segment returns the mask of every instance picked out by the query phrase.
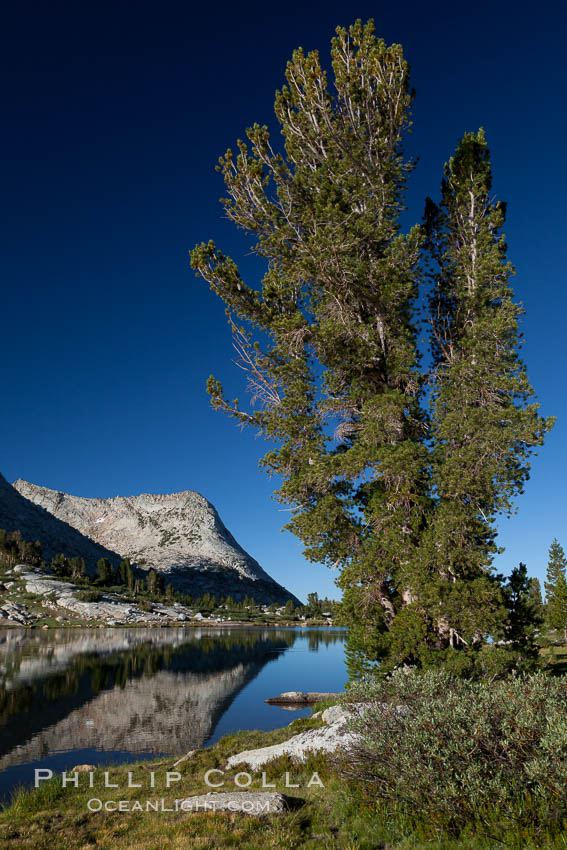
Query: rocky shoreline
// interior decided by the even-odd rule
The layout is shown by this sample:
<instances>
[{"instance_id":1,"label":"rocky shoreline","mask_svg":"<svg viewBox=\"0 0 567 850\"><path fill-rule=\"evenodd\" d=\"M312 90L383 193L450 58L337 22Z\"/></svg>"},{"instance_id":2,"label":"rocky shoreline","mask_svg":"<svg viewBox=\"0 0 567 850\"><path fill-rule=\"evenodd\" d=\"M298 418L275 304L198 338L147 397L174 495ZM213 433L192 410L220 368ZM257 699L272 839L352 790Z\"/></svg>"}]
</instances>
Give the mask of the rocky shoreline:
<instances>
[{"instance_id":1,"label":"rocky shoreline","mask_svg":"<svg viewBox=\"0 0 567 850\"><path fill-rule=\"evenodd\" d=\"M223 770L212 770L216 774L228 773L238 768L247 768L254 772L283 756L288 756L294 764L301 764L315 754L332 755L339 750L348 750L358 739L358 735L348 729L349 710L345 705L336 704L311 715L308 721L316 720L317 724L288 738L280 743L239 752L228 757ZM297 806L298 800L277 791L235 790L194 795L178 800L178 810L186 813L213 812L227 812L258 816L279 814ZM171 764L171 769L177 769L181 765L199 757L201 750L191 750ZM68 774L95 773L97 767L92 764L78 764L70 770ZM323 702L330 694L312 692L309 696L318 697ZM311 782L324 786L315 772ZM332 694L337 699L345 694ZM265 702L274 704L272 699ZM248 776L245 772L238 776Z\"/></svg>"},{"instance_id":2,"label":"rocky shoreline","mask_svg":"<svg viewBox=\"0 0 567 850\"><path fill-rule=\"evenodd\" d=\"M11 572L9 581L4 580L2 590L8 594L0 603L0 627L31 627L43 623L42 627L46 627L45 619L51 620L54 627L74 625L89 626L159 625L164 624L176 625L190 623L193 612L178 603L170 605L152 603L150 611L144 611L138 604L128 602L111 593L102 593L98 601L85 601L80 598L84 589L74 583L50 578L41 570L23 565L16 565Z\"/></svg>"},{"instance_id":3,"label":"rocky shoreline","mask_svg":"<svg viewBox=\"0 0 567 850\"><path fill-rule=\"evenodd\" d=\"M84 600L85 588L68 580L62 580L51 576L40 569L24 565L17 565L6 573L0 588L0 628L129 627L211 626L229 628L248 628L255 626L295 627L305 624L283 618L247 621L212 616L208 617L178 602L138 602L125 599L118 594L101 589L97 601Z\"/></svg>"}]
</instances>

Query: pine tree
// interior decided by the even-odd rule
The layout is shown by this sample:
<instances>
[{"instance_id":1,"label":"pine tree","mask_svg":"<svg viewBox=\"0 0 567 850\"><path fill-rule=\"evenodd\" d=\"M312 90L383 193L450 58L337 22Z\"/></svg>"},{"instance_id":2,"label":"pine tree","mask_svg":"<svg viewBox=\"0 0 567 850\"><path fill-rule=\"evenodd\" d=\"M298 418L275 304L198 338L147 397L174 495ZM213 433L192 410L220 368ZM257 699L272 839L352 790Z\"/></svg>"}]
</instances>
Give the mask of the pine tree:
<instances>
[{"instance_id":1,"label":"pine tree","mask_svg":"<svg viewBox=\"0 0 567 850\"><path fill-rule=\"evenodd\" d=\"M285 616L290 617L294 615L295 613L295 606L292 600L290 598L286 603L284 607L284 612Z\"/></svg>"},{"instance_id":2,"label":"pine tree","mask_svg":"<svg viewBox=\"0 0 567 850\"><path fill-rule=\"evenodd\" d=\"M321 616L322 612L322 603L318 596L317 592L312 593L307 593L307 603L306 607L308 610L308 616L315 617Z\"/></svg>"},{"instance_id":3,"label":"pine tree","mask_svg":"<svg viewBox=\"0 0 567 850\"><path fill-rule=\"evenodd\" d=\"M403 154L403 139L410 123L409 71L399 45L388 46L374 35L373 24L357 22L348 30L339 28L332 44L333 94L316 52L295 51L286 71L287 85L276 95L275 110L285 141L285 154L274 151L267 128L255 124L248 132L249 144L240 141L238 157L229 150L219 163L230 196L225 202L226 215L255 238L254 252L269 263L260 292L244 283L234 262L208 243L192 251L192 264L226 303L235 343L259 406L247 412L225 398L221 384L211 376L208 387L214 406L273 439L277 446L261 462L268 473L282 476L278 499L292 506L292 518L287 527L304 542L307 559L341 567L340 581L347 603L358 615L349 621L351 638L360 629L365 645L391 623L427 506L424 415L419 405L421 386L412 309L416 296L421 235L418 227L403 235L400 226L406 178L413 165Z\"/></svg>"},{"instance_id":4,"label":"pine tree","mask_svg":"<svg viewBox=\"0 0 567 850\"><path fill-rule=\"evenodd\" d=\"M69 562L67 558L62 554L57 554L51 562L51 569L56 575L64 577L71 575L71 567Z\"/></svg>"},{"instance_id":5,"label":"pine tree","mask_svg":"<svg viewBox=\"0 0 567 850\"><path fill-rule=\"evenodd\" d=\"M508 614L504 632L505 639L510 645L512 649L518 651L522 659L536 662L539 654L538 646L535 641L535 633L540 622L538 612L530 593L531 580L527 573L526 564L520 563L518 567L514 568L504 588L504 597Z\"/></svg>"},{"instance_id":6,"label":"pine tree","mask_svg":"<svg viewBox=\"0 0 567 850\"><path fill-rule=\"evenodd\" d=\"M132 566L129 558L125 558L120 561L118 568L118 576L121 583L129 589L133 589L134 577Z\"/></svg>"},{"instance_id":7,"label":"pine tree","mask_svg":"<svg viewBox=\"0 0 567 850\"><path fill-rule=\"evenodd\" d=\"M84 558L79 557L75 557L70 560L71 576L75 579L81 580L85 578L86 574L86 567Z\"/></svg>"},{"instance_id":8,"label":"pine tree","mask_svg":"<svg viewBox=\"0 0 567 850\"><path fill-rule=\"evenodd\" d=\"M158 590L158 574L154 568L150 568L147 577L147 586L149 594L156 594Z\"/></svg>"},{"instance_id":9,"label":"pine tree","mask_svg":"<svg viewBox=\"0 0 567 850\"><path fill-rule=\"evenodd\" d=\"M225 396L221 383L211 375L208 384L212 405L275 443L260 464L282 481L276 498L292 507L288 528L303 541L306 558L340 568L341 620L349 626L350 671L361 671L370 660L382 660L382 670L405 663L426 665L460 650L470 650L502 627L506 614L499 583L490 571L496 548L495 516L509 511L528 474L530 451L541 443L552 422L540 420L525 369L518 356L520 308L513 303L501 226L505 207L490 200L490 164L484 136L467 134L447 167L440 205L427 204L425 231L416 226L404 234L400 224L406 180L413 167L402 150L412 103L408 68L399 45L388 46L374 35L373 23L356 22L349 30L338 28L331 49L332 87L316 52L295 51L286 71L287 84L276 94L275 111L284 139L283 151L276 150L266 126L251 126L236 155L230 150L218 161L229 196L223 201L227 217L253 237L252 250L267 266L260 288L245 284L235 262L209 242L193 249L192 266L224 301L240 363L248 377L253 405L246 411ZM433 370L428 387L420 362L415 317L424 235L435 267L431 322Z\"/></svg>"},{"instance_id":10,"label":"pine tree","mask_svg":"<svg viewBox=\"0 0 567 850\"><path fill-rule=\"evenodd\" d=\"M542 597L541 586L538 578L531 576L528 591L530 599L535 615L538 627L542 625L545 620L546 610Z\"/></svg>"},{"instance_id":11,"label":"pine tree","mask_svg":"<svg viewBox=\"0 0 567 850\"><path fill-rule=\"evenodd\" d=\"M107 586L112 585L114 580L114 570L112 564L108 558L100 558L97 563L97 574L100 585Z\"/></svg>"},{"instance_id":12,"label":"pine tree","mask_svg":"<svg viewBox=\"0 0 567 850\"><path fill-rule=\"evenodd\" d=\"M514 302L509 280L513 270L506 257L506 242L501 230L506 207L491 198L492 178L489 152L482 129L476 134L466 133L445 170L439 207L428 200L426 207L427 246L432 260L433 288L430 299L430 320L433 363L430 386L432 461L430 478L436 504L424 536L420 567L422 581L416 586L417 606L432 617L440 637L444 621L451 645L469 644L497 629L501 614L500 589L490 570L496 552L496 515L513 513L515 499L529 475L529 458L535 447L540 445L554 421L540 419L526 369L518 354L521 338L517 324L523 308Z\"/></svg>"},{"instance_id":13,"label":"pine tree","mask_svg":"<svg viewBox=\"0 0 567 850\"><path fill-rule=\"evenodd\" d=\"M32 566L40 566L42 559L41 545L38 540L35 543L22 541L20 545L20 556L23 562Z\"/></svg>"},{"instance_id":14,"label":"pine tree","mask_svg":"<svg viewBox=\"0 0 567 850\"><path fill-rule=\"evenodd\" d=\"M544 584L546 596L546 623L549 628L563 630L565 643L567 640L567 560L563 548L555 538L550 546L546 580Z\"/></svg>"}]
</instances>

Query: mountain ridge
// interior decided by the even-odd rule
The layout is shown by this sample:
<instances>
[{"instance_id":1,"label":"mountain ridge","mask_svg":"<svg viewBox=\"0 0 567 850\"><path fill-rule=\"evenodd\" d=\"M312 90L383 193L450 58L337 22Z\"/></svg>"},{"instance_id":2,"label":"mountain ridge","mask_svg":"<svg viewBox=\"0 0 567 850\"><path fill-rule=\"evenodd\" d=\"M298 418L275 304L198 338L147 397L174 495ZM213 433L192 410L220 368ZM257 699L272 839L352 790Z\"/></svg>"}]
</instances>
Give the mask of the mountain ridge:
<instances>
[{"instance_id":1,"label":"mountain ridge","mask_svg":"<svg viewBox=\"0 0 567 850\"><path fill-rule=\"evenodd\" d=\"M70 557L82 557L91 564L91 571L98 558L107 557L116 565L120 562L120 554L94 542L66 523L49 514L43 507L32 502L23 496L0 473L0 527L9 532L20 531L24 540L32 542L40 540L44 558L50 560L58 554L63 553Z\"/></svg>"},{"instance_id":2,"label":"mountain ridge","mask_svg":"<svg viewBox=\"0 0 567 850\"><path fill-rule=\"evenodd\" d=\"M240 545L224 524L214 505L198 492L189 490L166 494L144 494L108 498L72 496L61 491L33 484L21 478L14 482L13 489L21 498L72 528L90 541L121 557L128 557L144 569L155 568L177 589L195 596L208 592L217 596L231 595L238 601L248 596L262 603L285 603L289 598L296 604L301 604L299 600L271 577ZM0 506L0 528L2 512Z\"/></svg>"}]
</instances>

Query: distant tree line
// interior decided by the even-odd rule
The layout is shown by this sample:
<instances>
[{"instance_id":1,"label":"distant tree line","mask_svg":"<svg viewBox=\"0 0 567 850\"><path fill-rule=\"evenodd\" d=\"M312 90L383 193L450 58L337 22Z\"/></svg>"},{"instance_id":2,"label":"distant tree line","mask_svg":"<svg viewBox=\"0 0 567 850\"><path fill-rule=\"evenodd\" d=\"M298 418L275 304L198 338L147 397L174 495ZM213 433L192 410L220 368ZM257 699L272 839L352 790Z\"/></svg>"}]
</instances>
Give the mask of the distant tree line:
<instances>
[{"instance_id":1,"label":"distant tree line","mask_svg":"<svg viewBox=\"0 0 567 850\"><path fill-rule=\"evenodd\" d=\"M50 570L60 577L69 577L97 587L113 588L130 591L135 595L147 593L152 596L162 597L168 593L163 575L153 568L144 571L137 567L133 566L129 558L123 558L116 568L108 557L100 558L97 562L95 575L91 576L87 574L84 558L67 558L63 555L57 555L50 564Z\"/></svg>"},{"instance_id":2,"label":"distant tree line","mask_svg":"<svg viewBox=\"0 0 567 850\"><path fill-rule=\"evenodd\" d=\"M61 553L57 554L48 563L44 560L40 541L30 542L23 540L20 531L9 532L0 528L0 564L8 568L18 564L39 567L61 578L68 578L78 583L100 587L127 589L135 594L142 593L158 596L167 595L164 577L154 569L143 571L133 566L128 558L121 560L116 569L109 558L98 559L95 576L88 574L84 557L68 557Z\"/></svg>"},{"instance_id":3,"label":"distant tree line","mask_svg":"<svg viewBox=\"0 0 567 850\"><path fill-rule=\"evenodd\" d=\"M47 564L43 559L41 543L25 541L20 531L9 532L0 528L0 565L9 568L19 563L43 568L62 578L68 578L88 588L102 588L158 601L178 602L207 616L215 613L219 616L235 616L245 620L266 610L274 616L278 610L285 619L325 619L340 616L341 603L327 598L320 598L317 592L307 593L307 604L296 606L290 598L283 606L275 602L267 607L248 595L238 600L229 595L219 596L207 593L196 597L175 590L155 568L145 571L132 564L129 558L122 559L116 568L108 558L98 559L95 575L88 575L84 558L58 554ZM500 577L507 617L503 633L503 642L527 658L537 656L536 634L542 627L549 631L559 631L563 641L567 643L567 558L559 541L555 538L550 547L545 584L545 603L542 597L540 582L537 578L528 576L526 564L515 567L508 579Z\"/></svg>"},{"instance_id":4,"label":"distant tree line","mask_svg":"<svg viewBox=\"0 0 567 850\"><path fill-rule=\"evenodd\" d=\"M41 568L60 578L67 578L84 587L83 599L94 602L101 598L100 588L158 601L178 602L207 616L216 613L219 617L235 615L240 619L247 619L266 610L265 605L246 595L241 599L235 599L230 595L218 596L208 593L198 596L193 596L175 590L154 567L146 571L132 564L129 558L123 558L116 568L108 557L98 559L95 575L88 575L85 559L81 557L68 557L62 553L58 554L47 564L43 558L41 544L24 541L20 531L8 532L0 528L0 564L8 568L20 563ZM274 616L278 610L285 619L323 619L335 615L339 602L321 597L315 592L307 594L307 604L296 606L290 598L284 605L274 602L266 609Z\"/></svg>"},{"instance_id":5,"label":"distant tree line","mask_svg":"<svg viewBox=\"0 0 567 850\"><path fill-rule=\"evenodd\" d=\"M15 531L10 533L3 529L0 529L0 563L8 567L13 566L19 563L24 563L34 566L40 566L42 563L41 543L37 540L35 543L24 541L20 531Z\"/></svg>"},{"instance_id":6,"label":"distant tree line","mask_svg":"<svg viewBox=\"0 0 567 850\"><path fill-rule=\"evenodd\" d=\"M225 615L236 614L241 619L246 619L247 614L258 613L265 610L274 615L278 612L286 619L299 619L303 617L307 619L323 619L334 616L339 602L325 598L321 600L316 592L307 595L307 605L297 605L289 598L284 605L274 602L267 606L257 602L254 598L246 596L241 600L235 600L231 595L218 597L212 594L208 593L198 597L193 597L187 594L173 593L175 599L205 615L216 613Z\"/></svg>"}]
</instances>

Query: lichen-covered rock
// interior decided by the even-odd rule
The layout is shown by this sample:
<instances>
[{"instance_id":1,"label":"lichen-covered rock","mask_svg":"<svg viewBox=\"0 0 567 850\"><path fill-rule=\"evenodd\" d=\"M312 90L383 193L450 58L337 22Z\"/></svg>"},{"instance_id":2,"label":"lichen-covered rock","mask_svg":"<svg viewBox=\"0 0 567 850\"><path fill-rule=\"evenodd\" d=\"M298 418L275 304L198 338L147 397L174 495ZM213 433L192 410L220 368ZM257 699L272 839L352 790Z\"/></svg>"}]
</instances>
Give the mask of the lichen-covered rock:
<instances>
[{"instance_id":1,"label":"lichen-covered rock","mask_svg":"<svg viewBox=\"0 0 567 850\"><path fill-rule=\"evenodd\" d=\"M228 768L233 768L241 764L246 764L254 770L283 755L288 755L294 760L299 762L304 761L308 754L315 752L333 753L340 749L348 749L357 737L352 733L347 731L346 726L347 717L346 710L340 706L334 706L325 711L322 718L328 725L315 729L305 731L279 744L242 752L229 758L227 764Z\"/></svg>"},{"instance_id":2,"label":"lichen-covered rock","mask_svg":"<svg viewBox=\"0 0 567 850\"><path fill-rule=\"evenodd\" d=\"M343 723L346 722L347 716L345 709L342 705L333 705L326 709L322 713L322 721L327 724Z\"/></svg>"},{"instance_id":3,"label":"lichen-covered rock","mask_svg":"<svg viewBox=\"0 0 567 850\"><path fill-rule=\"evenodd\" d=\"M243 792L211 792L207 794L193 796L186 798L179 803L179 808L183 811L196 813L201 812L237 812L254 816L261 816L280 813L288 809L288 802L285 795L275 792Z\"/></svg>"}]
</instances>

